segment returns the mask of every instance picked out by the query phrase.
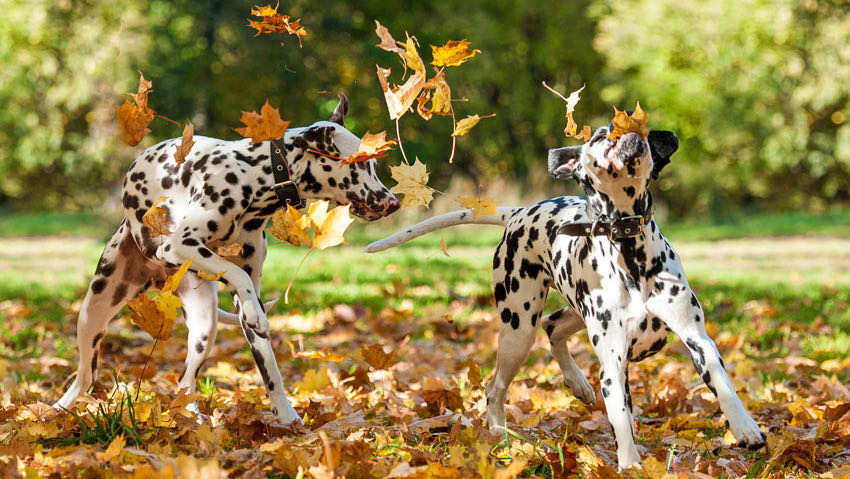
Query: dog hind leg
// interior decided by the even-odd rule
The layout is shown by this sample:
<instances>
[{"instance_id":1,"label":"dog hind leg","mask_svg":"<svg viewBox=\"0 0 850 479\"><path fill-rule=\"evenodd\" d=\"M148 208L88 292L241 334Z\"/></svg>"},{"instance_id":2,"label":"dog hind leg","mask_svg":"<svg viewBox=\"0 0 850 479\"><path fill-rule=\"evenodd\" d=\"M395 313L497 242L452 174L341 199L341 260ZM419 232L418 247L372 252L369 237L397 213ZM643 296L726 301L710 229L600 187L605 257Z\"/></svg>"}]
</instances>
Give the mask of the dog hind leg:
<instances>
[{"instance_id":1,"label":"dog hind leg","mask_svg":"<svg viewBox=\"0 0 850 479\"><path fill-rule=\"evenodd\" d=\"M210 353L216 337L218 308L217 283L204 280L191 271L184 278L177 292L183 304L182 308L188 330L187 345L187 354L184 370L181 374L177 389L186 390L186 394L193 394L196 390L198 373L203 363ZM194 413L199 414L197 403L193 401L186 408ZM197 421L201 422L200 415Z\"/></svg>"},{"instance_id":2,"label":"dog hind leg","mask_svg":"<svg viewBox=\"0 0 850 479\"><path fill-rule=\"evenodd\" d=\"M541 326L546 332L549 339L552 353L559 364L566 383L573 395L586 404L593 404L596 398L593 390L587 379L578 367L569 351L568 340L571 335L585 328L584 323L578 315L566 308L545 316L541 321Z\"/></svg>"}]
</instances>

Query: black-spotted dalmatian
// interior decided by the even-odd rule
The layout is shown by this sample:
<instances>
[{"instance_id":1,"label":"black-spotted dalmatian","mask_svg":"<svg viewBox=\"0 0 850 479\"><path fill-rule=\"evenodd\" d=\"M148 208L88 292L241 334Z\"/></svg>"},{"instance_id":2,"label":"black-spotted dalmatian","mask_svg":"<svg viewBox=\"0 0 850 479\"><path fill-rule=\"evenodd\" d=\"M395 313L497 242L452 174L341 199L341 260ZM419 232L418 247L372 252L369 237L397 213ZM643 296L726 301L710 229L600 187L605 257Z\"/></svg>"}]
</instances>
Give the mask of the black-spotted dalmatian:
<instances>
[{"instance_id":1,"label":"black-spotted dalmatian","mask_svg":"<svg viewBox=\"0 0 850 479\"><path fill-rule=\"evenodd\" d=\"M220 280L234 296L239 321L269 395L273 414L284 423L301 420L288 401L269 337L269 325L260 296L261 271L267 248L264 228L270 216L285 204L278 191L285 192L290 202L299 203L302 198L324 199L350 206L354 215L372 221L397 211L400 203L376 176L375 160L340 166L338 159L357 152L361 140L343 126L349 103L343 94L330 120L287 130L283 138L273 142L252 143L250 139L228 141L198 136L184 164L178 165L173 156L180 139L166 140L142 152L126 173L123 184L124 221L107 244L82 305L77 326L77 339L80 356L75 381L54 407L67 408L91 385L96 367L98 348L108 323L128 300L150 287L161 287L164 279L187 260L194 259L176 294L180 297L188 331L188 354L178 387L194 393L197 374L214 341L219 317L216 282L203 280L196 272L223 273ZM161 195L168 199L159 204L169 212L171 235L152 237L141 218ZM238 242L244 250L238 257L227 259L215 253L217 246ZM278 154L277 165L288 170L292 183L276 182L271 160ZM234 315L221 315L232 320Z\"/></svg>"},{"instance_id":2,"label":"black-spotted dalmatian","mask_svg":"<svg viewBox=\"0 0 850 479\"><path fill-rule=\"evenodd\" d=\"M703 311L686 278L680 260L651 217L652 199L647 189L651 178L655 178L678 147L676 135L667 131L651 131L647 139L630 132L617 139L608 139L609 127L599 128L586 145L549 150L549 174L558 179L575 178L589 197L559 197L521 208L499 208L499 214L474 220L468 209L430 218L403 231L367 246L366 252L380 251L432 231L457 224L480 223L507 226L504 236L495 253L493 265L494 294L501 321L498 340L498 356L493 378L487 386L487 420L493 433L505 431L504 403L508 386L527 357L539 325L547 332L553 353L573 394L587 404L595 401L594 392L572 358L566 342L569 336L585 327L601 364L600 377L603 399L616 437L619 467L625 468L641 461L634 442L631 400L627 379L627 364L654 354L667 343L670 328L686 343L697 371L718 399L732 432L742 446L757 448L764 446L765 436L745 409L730 382L714 343L706 333ZM564 309L542 317L549 287L557 289L582 319Z\"/></svg>"}]
</instances>

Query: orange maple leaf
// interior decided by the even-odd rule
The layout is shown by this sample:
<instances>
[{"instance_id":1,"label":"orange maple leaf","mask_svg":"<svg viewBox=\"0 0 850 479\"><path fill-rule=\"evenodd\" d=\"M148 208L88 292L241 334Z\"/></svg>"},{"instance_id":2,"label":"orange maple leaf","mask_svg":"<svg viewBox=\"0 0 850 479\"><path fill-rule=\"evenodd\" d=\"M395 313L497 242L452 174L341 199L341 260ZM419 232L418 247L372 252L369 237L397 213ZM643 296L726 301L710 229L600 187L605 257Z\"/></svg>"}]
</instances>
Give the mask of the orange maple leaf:
<instances>
[{"instance_id":1,"label":"orange maple leaf","mask_svg":"<svg viewBox=\"0 0 850 479\"><path fill-rule=\"evenodd\" d=\"M347 158L343 159L339 164L340 166L357 162L360 162L375 158L377 159L387 157L387 151L390 151L397 142L396 140L386 140L386 132L384 131L376 134L372 134L367 131L362 138L358 151Z\"/></svg>"},{"instance_id":2,"label":"orange maple leaf","mask_svg":"<svg viewBox=\"0 0 850 479\"><path fill-rule=\"evenodd\" d=\"M451 40L441 47L431 46L433 59L432 64L438 67L445 66L459 66L463 63L477 54L481 50L470 50L470 42L464 40L456 41Z\"/></svg>"},{"instance_id":3,"label":"orange maple leaf","mask_svg":"<svg viewBox=\"0 0 850 479\"><path fill-rule=\"evenodd\" d=\"M174 157L178 165L182 165L184 163L194 144L193 138L194 134L194 127L191 122L187 122L182 134L182 139L181 143L177 148L175 152Z\"/></svg>"},{"instance_id":4,"label":"orange maple leaf","mask_svg":"<svg viewBox=\"0 0 850 479\"><path fill-rule=\"evenodd\" d=\"M147 107L148 95L152 87L152 82L145 79L140 71L140 77L139 84L136 94L130 94L135 104L132 103L128 100L122 105L117 108L116 113L122 133L123 140L130 146L136 146L151 130L147 128L148 124L152 121L155 116L155 112Z\"/></svg>"},{"instance_id":5,"label":"orange maple leaf","mask_svg":"<svg viewBox=\"0 0 850 479\"><path fill-rule=\"evenodd\" d=\"M630 132L634 132L640 135L644 139L648 136L649 130L646 126L648 117L637 102L635 109L631 115L624 111L620 111L614 106L615 113L612 122L614 128L608 135L609 138L614 139L620 138L623 134Z\"/></svg>"},{"instance_id":6,"label":"orange maple leaf","mask_svg":"<svg viewBox=\"0 0 850 479\"><path fill-rule=\"evenodd\" d=\"M271 107L267 99L261 110L261 114L258 114L254 111L242 111L241 122L247 126L235 129L235 131L246 138L251 138L252 142L258 143L282 137L286 131L290 122L281 120L279 109Z\"/></svg>"},{"instance_id":7,"label":"orange maple leaf","mask_svg":"<svg viewBox=\"0 0 850 479\"><path fill-rule=\"evenodd\" d=\"M171 234L170 226L171 220L168 210L158 205L165 201L168 197L160 196L142 217L142 222L148 229L151 237L163 236L167 236Z\"/></svg>"},{"instance_id":8,"label":"orange maple leaf","mask_svg":"<svg viewBox=\"0 0 850 479\"><path fill-rule=\"evenodd\" d=\"M300 48L302 46L301 37L307 35L307 31L302 27L299 19L293 21L288 15L277 13L278 6L272 8L270 4L263 7L254 7L251 11L251 15L262 17L262 21L249 20L249 25L257 31L256 37L262 34L275 33L289 33L297 36Z\"/></svg>"}]
</instances>

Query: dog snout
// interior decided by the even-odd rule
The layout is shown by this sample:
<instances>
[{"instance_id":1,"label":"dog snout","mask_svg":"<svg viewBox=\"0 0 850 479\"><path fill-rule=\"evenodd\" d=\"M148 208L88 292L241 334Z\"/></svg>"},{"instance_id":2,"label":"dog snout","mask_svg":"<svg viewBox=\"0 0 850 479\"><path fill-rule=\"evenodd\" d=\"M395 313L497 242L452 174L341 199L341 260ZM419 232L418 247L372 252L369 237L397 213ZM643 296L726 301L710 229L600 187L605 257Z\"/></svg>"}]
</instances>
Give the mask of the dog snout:
<instances>
[{"instance_id":1,"label":"dog snout","mask_svg":"<svg viewBox=\"0 0 850 479\"><path fill-rule=\"evenodd\" d=\"M618 155L624 160L636 158L642 156L646 151L645 140L644 142L638 133L630 132L625 134L620 138L618 148Z\"/></svg>"},{"instance_id":2,"label":"dog snout","mask_svg":"<svg viewBox=\"0 0 850 479\"><path fill-rule=\"evenodd\" d=\"M400 203L397 198L391 195L387 201L384 210L386 215L392 214L400 208Z\"/></svg>"}]
</instances>

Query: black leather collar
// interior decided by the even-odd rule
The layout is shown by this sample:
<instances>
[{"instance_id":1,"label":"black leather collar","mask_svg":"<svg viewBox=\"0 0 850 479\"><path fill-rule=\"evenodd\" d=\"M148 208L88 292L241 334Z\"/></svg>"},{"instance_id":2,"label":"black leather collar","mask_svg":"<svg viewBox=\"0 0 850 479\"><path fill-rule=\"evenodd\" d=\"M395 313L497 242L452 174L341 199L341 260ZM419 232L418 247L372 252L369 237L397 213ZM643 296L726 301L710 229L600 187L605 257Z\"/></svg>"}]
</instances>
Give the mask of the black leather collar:
<instances>
[{"instance_id":1,"label":"black leather collar","mask_svg":"<svg viewBox=\"0 0 850 479\"><path fill-rule=\"evenodd\" d=\"M652 218L652 207L650 206L644 214L628 216L614 220L574 223L570 223L563 226L558 230L558 234L562 235L577 236L603 236L613 240L634 237L642 233L644 229L650 222Z\"/></svg>"},{"instance_id":2,"label":"black leather collar","mask_svg":"<svg viewBox=\"0 0 850 479\"><path fill-rule=\"evenodd\" d=\"M283 137L275 140L270 140L270 155L274 179L275 183L273 187L276 194L281 201L285 204L289 204L295 208L299 208L303 207L305 202L300 196L294 183L291 178L291 174L283 149Z\"/></svg>"}]
</instances>

